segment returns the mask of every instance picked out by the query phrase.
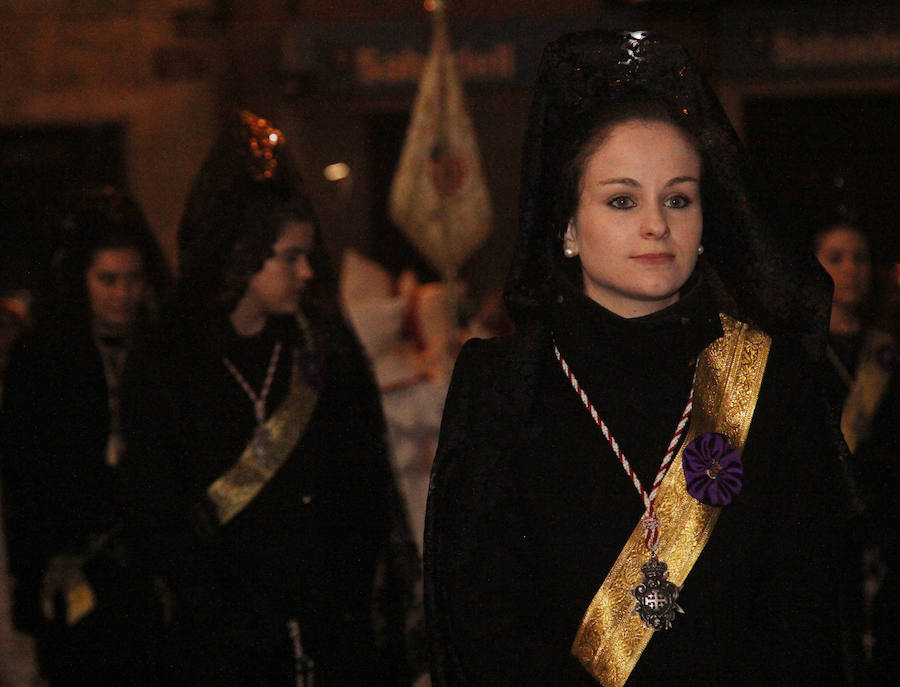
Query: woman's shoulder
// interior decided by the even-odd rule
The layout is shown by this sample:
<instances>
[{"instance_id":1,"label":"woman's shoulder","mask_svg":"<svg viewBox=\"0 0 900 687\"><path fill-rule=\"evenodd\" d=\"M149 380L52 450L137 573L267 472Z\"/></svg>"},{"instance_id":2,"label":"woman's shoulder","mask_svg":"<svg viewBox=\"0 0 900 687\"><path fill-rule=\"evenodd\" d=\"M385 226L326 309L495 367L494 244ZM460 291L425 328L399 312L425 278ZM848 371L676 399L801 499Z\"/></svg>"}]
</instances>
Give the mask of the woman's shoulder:
<instances>
[{"instance_id":1,"label":"woman's shoulder","mask_svg":"<svg viewBox=\"0 0 900 687\"><path fill-rule=\"evenodd\" d=\"M496 372L511 372L519 364L536 362L540 359L542 349L550 350L550 337L543 329L535 327L524 330L517 330L509 334L488 338L469 338L462 347L457 360L457 366L488 366Z\"/></svg>"},{"instance_id":2,"label":"woman's shoulder","mask_svg":"<svg viewBox=\"0 0 900 687\"><path fill-rule=\"evenodd\" d=\"M548 357L552 358L550 342L530 333L517 332L507 335L486 339L470 339L463 346L456 360L445 407L445 418L463 415L468 417L467 422L479 423L489 416L495 418L491 422L504 422L513 428L527 417L541 383L541 366Z\"/></svg>"}]
</instances>

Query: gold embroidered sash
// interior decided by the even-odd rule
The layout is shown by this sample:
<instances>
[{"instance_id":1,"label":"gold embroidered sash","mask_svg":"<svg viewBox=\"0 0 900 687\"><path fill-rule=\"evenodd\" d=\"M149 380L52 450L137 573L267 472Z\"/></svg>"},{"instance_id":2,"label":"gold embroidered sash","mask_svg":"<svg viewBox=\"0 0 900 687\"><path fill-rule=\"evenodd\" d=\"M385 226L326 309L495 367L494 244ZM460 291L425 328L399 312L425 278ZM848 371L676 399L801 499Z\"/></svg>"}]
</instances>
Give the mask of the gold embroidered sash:
<instances>
[{"instance_id":1,"label":"gold embroidered sash","mask_svg":"<svg viewBox=\"0 0 900 687\"><path fill-rule=\"evenodd\" d=\"M296 355L292 367L291 386L285 399L264 425L272 439L270 455L264 460L260 459L250 441L235 464L207 488L206 495L215 506L218 522L223 526L244 509L256 496L287 460L303 434L317 402L318 392L304 381L300 372L300 367Z\"/></svg>"},{"instance_id":2,"label":"gold embroidered sash","mask_svg":"<svg viewBox=\"0 0 900 687\"><path fill-rule=\"evenodd\" d=\"M687 492L681 458L684 447L698 435L709 432L721 432L733 447L742 452L757 401L771 342L767 335L725 315L719 315L725 335L712 343L700 354L694 387L693 409L689 430L661 486L653 507L660 521L658 559L668 565L669 580L680 587L708 541L721 509L700 503ZM638 523L586 612L572 647L572 652L595 679L606 687L621 687L627 680L654 631L644 625L634 610L636 601L631 592L643 578L640 566L648 560L642 525Z\"/></svg>"},{"instance_id":3,"label":"gold embroidered sash","mask_svg":"<svg viewBox=\"0 0 900 687\"><path fill-rule=\"evenodd\" d=\"M867 438L872 420L887 389L891 374L879 361L877 356L881 348L893 345L893 337L889 334L875 330L869 330L865 336L855 377L843 407L841 422L841 431L851 452L855 452L859 444Z\"/></svg>"}]
</instances>

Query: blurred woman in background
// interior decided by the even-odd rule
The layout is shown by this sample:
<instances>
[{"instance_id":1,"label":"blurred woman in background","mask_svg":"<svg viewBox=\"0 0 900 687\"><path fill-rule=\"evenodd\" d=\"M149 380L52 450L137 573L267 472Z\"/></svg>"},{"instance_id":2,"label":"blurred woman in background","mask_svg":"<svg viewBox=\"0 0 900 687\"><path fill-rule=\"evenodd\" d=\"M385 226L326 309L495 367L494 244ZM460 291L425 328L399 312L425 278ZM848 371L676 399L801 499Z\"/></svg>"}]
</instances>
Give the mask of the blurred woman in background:
<instances>
[{"instance_id":1,"label":"blurred woman in background","mask_svg":"<svg viewBox=\"0 0 900 687\"><path fill-rule=\"evenodd\" d=\"M418 570L416 554L390 468L383 415L370 367L338 308L335 287L315 215L281 133L266 120L244 111L233 114L206 158L192 186L179 230L179 295L176 309L155 340L136 354L128 370L124 410L130 453L128 471L136 537L147 560L172 586L180 615L185 683L195 687L407 685L417 671L407 660L405 637Z\"/></svg>"},{"instance_id":2,"label":"blurred woman in background","mask_svg":"<svg viewBox=\"0 0 900 687\"><path fill-rule=\"evenodd\" d=\"M894 336L875 325L872 318L871 295L873 280L873 265L869 240L859 227L846 220L824 226L814 235L814 248L817 258L833 280L834 288L828 337L826 379L828 397L834 413L840 417L841 431L853 456L851 461L853 477L866 512L858 532L855 546L848 555L849 651L854 660L857 684L882 684L900 668L900 649L898 637L900 609L892 594L900 561L895 552L900 543L893 485L900 474L897 467L900 450L900 381L897 374L898 351Z\"/></svg>"},{"instance_id":3,"label":"blurred woman in background","mask_svg":"<svg viewBox=\"0 0 900 687\"><path fill-rule=\"evenodd\" d=\"M62 245L54 259L53 282L37 313L35 326L13 349L5 375L2 414L0 418L4 518L11 571L15 580L14 619L17 626L37 637L40 668L52 685L146 685L159 683L163 622L162 600L152 577L136 564L125 543L121 472L125 451L121 433L120 378L129 351L155 317L169 286L168 268L136 202L108 188L93 194L65 219Z\"/></svg>"}]
</instances>

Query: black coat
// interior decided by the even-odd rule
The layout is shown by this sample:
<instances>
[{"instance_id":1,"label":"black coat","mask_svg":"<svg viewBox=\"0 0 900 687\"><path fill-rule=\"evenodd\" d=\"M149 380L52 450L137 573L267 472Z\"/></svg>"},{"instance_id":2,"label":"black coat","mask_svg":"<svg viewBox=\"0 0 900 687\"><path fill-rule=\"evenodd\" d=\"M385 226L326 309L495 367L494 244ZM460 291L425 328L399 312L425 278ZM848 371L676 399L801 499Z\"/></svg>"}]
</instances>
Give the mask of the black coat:
<instances>
[{"instance_id":1,"label":"black coat","mask_svg":"<svg viewBox=\"0 0 900 687\"><path fill-rule=\"evenodd\" d=\"M43 321L16 346L7 370L0 424L4 518L11 571L15 579L14 620L19 628L37 635L41 669L53 683L68 684L153 684L157 679L159 644L162 640L162 613L150 574L136 565L120 534L124 519L120 470L106 464L105 450L110 430L109 402L102 360L86 322L62 317ZM97 537L108 536L107 544L91 555L83 568L97 603L94 610L71 628L60 619L45 620L40 605L42 581L52 559L60 555L85 555Z\"/></svg>"},{"instance_id":2,"label":"black coat","mask_svg":"<svg viewBox=\"0 0 900 687\"><path fill-rule=\"evenodd\" d=\"M271 413L287 392L293 349L302 339L293 320L273 320L259 337L241 341L224 321L212 332L188 324L177 328L150 350L136 356L128 371L123 413L131 452L127 470L135 535L149 561L171 585L178 603L183 631L185 677L191 685L293 684L293 656L286 622L298 620L305 652L316 662L316 686L400 684L404 678L402 597L392 598L387 606L395 613L377 635L372 621L377 565L391 560L394 529L404 517L392 479L385 442L385 428L376 388L360 347L340 320L315 324L317 358L303 360L308 379L319 387L318 403L302 437L288 459L250 504L229 522L210 531L203 517L206 488L237 461L256 425L251 401L222 363L226 354L255 390L260 390L275 339L284 342L266 412Z\"/></svg>"},{"instance_id":3,"label":"black coat","mask_svg":"<svg viewBox=\"0 0 900 687\"><path fill-rule=\"evenodd\" d=\"M894 485L900 477L900 464L897 459L900 448L900 376L895 349L882 350L883 362L888 368L890 379L872 418L867 436L859 443L854 454L847 462L851 469L851 483L856 487L861 511L855 523L854 539L846 556L849 610L851 614L849 638L852 655L857 657L857 684L887 684L900 668L900 600L894 592L900 578L900 515L897 511ZM849 374L856 376L864 331L852 337L831 337L831 345ZM833 412L839 417L850 389L831 361L824 364L828 393ZM879 584L870 609L866 607L866 587L875 581ZM875 641L867 657L861 637L863 632L872 632Z\"/></svg>"},{"instance_id":4,"label":"black coat","mask_svg":"<svg viewBox=\"0 0 900 687\"><path fill-rule=\"evenodd\" d=\"M426 530L426 607L432 639L433 676L437 685L590 685L595 683L569 651L585 610L644 510L640 498L553 356L551 328L556 328L559 347L646 486L650 484L685 403L691 380L690 361L715 336L715 311L685 302L639 321L622 320L591 304L560 305L548 320L507 338L471 341L460 353L450 390L433 475ZM743 491L722 513L712 537L686 581L678 601L684 610L670 630L655 633L627 685L752 685L839 684L842 679L835 555L843 535L842 488L832 438L809 371L789 342L775 340L745 449Z\"/></svg>"}]
</instances>

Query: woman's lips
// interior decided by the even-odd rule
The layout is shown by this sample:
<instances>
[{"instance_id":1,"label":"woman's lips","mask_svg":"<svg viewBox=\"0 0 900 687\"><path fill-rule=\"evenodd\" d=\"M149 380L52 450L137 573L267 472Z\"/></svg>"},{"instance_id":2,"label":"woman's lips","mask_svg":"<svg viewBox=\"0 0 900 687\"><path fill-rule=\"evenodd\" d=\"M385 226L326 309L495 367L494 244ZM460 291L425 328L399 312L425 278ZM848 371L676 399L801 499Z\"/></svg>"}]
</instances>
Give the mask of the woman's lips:
<instances>
[{"instance_id":1,"label":"woman's lips","mask_svg":"<svg viewBox=\"0 0 900 687\"><path fill-rule=\"evenodd\" d=\"M637 255L632 257L632 259L640 263L650 265L657 265L669 263L674 260L674 255L670 253L648 253Z\"/></svg>"}]
</instances>

